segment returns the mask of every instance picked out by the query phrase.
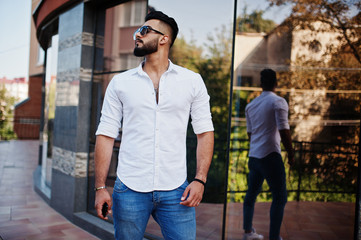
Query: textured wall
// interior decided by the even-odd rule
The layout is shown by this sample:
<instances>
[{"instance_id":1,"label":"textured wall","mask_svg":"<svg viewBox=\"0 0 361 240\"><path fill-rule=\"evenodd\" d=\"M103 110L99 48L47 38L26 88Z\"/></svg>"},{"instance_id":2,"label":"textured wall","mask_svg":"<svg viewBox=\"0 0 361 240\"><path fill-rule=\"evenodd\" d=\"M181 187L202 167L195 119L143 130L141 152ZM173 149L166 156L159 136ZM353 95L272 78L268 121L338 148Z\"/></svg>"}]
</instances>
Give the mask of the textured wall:
<instances>
[{"instance_id":1,"label":"textured wall","mask_svg":"<svg viewBox=\"0 0 361 240\"><path fill-rule=\"evenodd\" d=\"M58 32L59 36L58 63L57 73L56 106L54 124L52 167L53 168L52 183L51 205L67 217L72 218L74 212L86 211L87 201L87 180L89 137L92 86L91 77L94 57L93 56L94 52L93 48L94 42L93 32L95 23L94 10L85 3L81 3L60 15ZM103 36L97 37L97 48L102 48L103 42Z\"/></svg>"}]
</instances>

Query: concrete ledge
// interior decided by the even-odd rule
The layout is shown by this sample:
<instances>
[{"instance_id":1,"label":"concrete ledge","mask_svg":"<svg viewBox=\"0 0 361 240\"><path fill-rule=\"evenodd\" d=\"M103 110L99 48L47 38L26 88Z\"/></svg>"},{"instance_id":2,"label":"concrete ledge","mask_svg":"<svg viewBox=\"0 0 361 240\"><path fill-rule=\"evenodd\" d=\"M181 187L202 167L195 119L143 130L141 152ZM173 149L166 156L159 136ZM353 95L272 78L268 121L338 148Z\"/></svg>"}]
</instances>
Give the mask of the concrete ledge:
<instances>
[{"instance_id":1,"label":"concrete ledge","mask_svg":"<svg viewBox=\"0 0 361 240\"><path fill-rule=\"evenodd\" d=\"M102 239L114 239L114 229L113 224L110 223L100 219L86 212L80 212L78 213L74 213L73 223L85 230L98 237Z\"/></svg>"},{"instance_id":2,"label":"concrete ledge","mask_svg":"<svg viewBox=\"0 0 361 240\"><path fill-rule=\"evenodd\" d=\"M100 219L89 213L85 212L81 212L79 213L74 213L73 223L85 230L102 239L108 239L106 240L114 239L114 229L113 224ZM160 240L164 238L162 238L151 234L145 233L143 240Z\"/></svg>"},{"instance_id":3,"label":"concrete ledge","mask_svg":"<svg viewBox=\"0 0 361 240\"><path fill-rule=\"evenodd\" d=\"M45 183L44 179L42 177L41 170L41 166L38 166L33 173L33 179L34 189L35 191L46 203L50 205L51 191L50 187L48 187Z\"/></svg>"},{"instance_id":4,"label":"concrete ledge","mask_svg":"<svg viewBox=\"0 0 361 240\"><path fill-rule=\"evenodd\" d=\"M105 239L110 240L114 239L114 229L113 224L106 221L102 220L91 214L87 212L83 212L73 213L71 217L64 215L64 213L57 211L62 215L76 225L88 232L100 238L101 239ZM54 207L50 205L51 198L51 188L46 185L44 180L41 174L41 166L38 166L33 173L33 182L35 191L49 206ZM163 238L147 233L145 233L143 240L160 240Z\"/></svg>"}]
</instances>

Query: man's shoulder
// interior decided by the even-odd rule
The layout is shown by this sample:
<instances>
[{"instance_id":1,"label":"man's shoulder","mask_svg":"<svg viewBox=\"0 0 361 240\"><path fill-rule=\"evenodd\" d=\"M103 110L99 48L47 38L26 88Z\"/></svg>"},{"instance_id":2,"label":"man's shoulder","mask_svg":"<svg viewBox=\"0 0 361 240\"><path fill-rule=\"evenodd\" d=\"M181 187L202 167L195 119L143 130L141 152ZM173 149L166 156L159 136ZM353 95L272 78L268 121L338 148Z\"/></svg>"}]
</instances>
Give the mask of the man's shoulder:
<instances>
[{"instance_id":1,"label":"man's shoulder","mask_svg":"<svg viewBox=\"0 0 361 240\"><path fill-rule=\"evenodd\" d=\"M111 80L111 81L113 84L121 82L128 81L137 76L136 74L138 70L136 69L138 68L134 68L122 72L115 75L113 77Z\"/></svg>"},{"instance_id":2,"label":"man's shoulder","mask_svg":"<svg viewBox=\"0 0 361 240\"><path fill-rule=\"evenodd\" d=\"M254 106L257 102L261 101L261 95L256 97L252 100L251 99L251 103L250 101L246 106L246 109L252 106L253 104Z\"/></svg>"},{"instance_id":3,"label":"man's shoulder","mask_svg":"<svg viewBox=\"0 0 361 240\"><path fill-rule=\"evenodd\" d=\"M288 109L288 104L285 98L282 97L276 94L272 94L274 95L269 98L269 102L272 103L273 108L278 109Z\"/></svg>"},{"instance_id":4,"label":"man's shoulder","mask_svg":"<svg viewBox=\"0 0 361 240\"><path fill-rule=\"evenodd\" d=\"M273 92L270 92L270 93L264 96L265 100L268 102L287 101L282 97Z\"/></svg>"},{"instance_id":5,"label":"man's shoulder","mask_svg":"<svg viewBox=\"0 0 361 240\"><path fill-rule=\"evenodd\" d=\"M128 77L135 74L136 72L137 74L138 68L131 68L133 69L126 70L122 72L115 75L114 78L122 79L123 78Z\"/></svg>"},{"instance_id":6,"label":"man's shoulder","mask_svg":"<svg viewBox=\"0 0 361 240\"><path fill-rule=\"evenodd\" d=\"M246 106L246 111L250 108L262 106L268 106L276 104L279 102L286 102L285 99L272 92L264 93L263 91L263 93L255 98L249 103Z\"/></svg>"},{"instance_id":7,"label":"man's shoulder","mask_svg":"<svg viewBox=\"0 0 361 240\"><path fill-rule=\"evenodd\" d=\"M276 94L274 94L273 98L275 102L286 102L286 99Z\"/></svg>"},{"instance_id":8,"label":"man's shoulder","mask_svg":"<svg viewBox=\"0 0 361 240\"><path fill-rule=\"evenodd\" d=\"M174 64L173 65L173 69L179 74L183 76L188 76L192 77L199 76L199 73L197 73L187 68Z\"/></svg>"}]
</instances>

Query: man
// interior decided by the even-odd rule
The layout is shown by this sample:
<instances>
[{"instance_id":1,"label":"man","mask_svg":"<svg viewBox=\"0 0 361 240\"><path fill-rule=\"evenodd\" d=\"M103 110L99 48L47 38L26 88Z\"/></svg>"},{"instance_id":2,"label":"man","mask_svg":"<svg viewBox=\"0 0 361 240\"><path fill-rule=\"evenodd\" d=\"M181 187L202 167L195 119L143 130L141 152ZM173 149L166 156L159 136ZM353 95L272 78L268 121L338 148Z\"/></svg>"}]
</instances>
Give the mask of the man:
<instances>
[{"instance_id":1,"label":"man","mask_svg":"<svg viewBox=\"0 0 361 240\"><path fill-rule=\"evenodd\" d=\"M151 214L160 226L165 239L195 239L196 235L195 208L202 200L206 180L213 153L214 137L209 102L209 96L203 81L200 75L174 64L168 59L169 51L175 40L178 32L178 26L174 19L158 11L153 11L146 16L144 25L134 32L135 47L134 55L145 58L139 67L117 75L111 81L106 92L102 110L102 117L96 134L95 161L95 185L96 193L95 206L98 216L103 219L108 219L102 216L101 211L104 203L108 204L108 214L112 206L114 221L115 235L116 239L129 240L143 239L148 220ZM193 129L197 136L197 168L195 178L188 186L186 164L186 135L189 116L191 116ZM105 187L105 184L114 142L120 127L122 127L122 139L118 159L117 177L113 192L113 203Z\"/></svg>"},{"instance_id":2,"label":"man","mask_svg":"<svg viewBox=\"0 0 361 240\"><path fill-rule=\"evenodd\" d=\"M291 166L294 161L294 154L288 120L288 106L286 100L274 94L277 86L276 72L270 69L264 69L261 73L261 86L263 90L262 94L246 106L246 112L247 130L250 142L249 163L248 162L249 170L248 188L244 202L243 212L244 216L244 223L243 225L245 232L243 240L250 240L263 239L262 235L256 233L252 225L255 201L261 189L264 180L265 178L271 190L273 199L270 212L270 221L269 240L276 240L282 239L280 236L280 229L283 217L284 207L287 201L287 197L285 177L285 170L281 155L280 140L281 140L288 154L288 162Z\"/></svg>"}]
</instances>

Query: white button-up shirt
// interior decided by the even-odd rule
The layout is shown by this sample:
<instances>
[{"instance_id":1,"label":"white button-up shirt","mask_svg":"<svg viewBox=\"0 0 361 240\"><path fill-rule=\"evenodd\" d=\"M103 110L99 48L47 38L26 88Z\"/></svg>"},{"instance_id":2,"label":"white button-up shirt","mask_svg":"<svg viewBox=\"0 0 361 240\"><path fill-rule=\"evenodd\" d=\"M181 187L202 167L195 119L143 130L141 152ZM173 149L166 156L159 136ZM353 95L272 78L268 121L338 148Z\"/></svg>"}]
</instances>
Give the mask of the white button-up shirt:
<instances>
[{"instance_id":1,"label":"white button-up shirt","mask_svg":"<svg viewBox=\"0 0 361 240\"><path fill-rule=\"evenodd\" d=\"M251 133L251 137L249 157L262 158L273 152L281 153L279 130L289 129L288 118L288 105L285 99L276 95L276 94L270 91L264 91L261 95L253 100L246 106L246 110L247 132Z\"/></svg>"},{"instance_id":2,"label":"white button-up shirt","mask_svg":"<svg viewBox=\"0 0 361 240\"><path fill-rule=\"evenodd\" d=\"M160 77L158 104L156 100L156 95L152 81L142 68L142 63L139 67L114 76L107 88L102 109L102 114L96 135L103 135L114 138L118 137L118 131L122 126L122 136L118 159L117 175L124 184L133 190L141 192L150 192L156 190L172 190L183 184L187 177L186 160L186 137L188 121L191 115L193 131L198 134L214 130L210 112L209 97L204 83L200 75L184 68L173 64L169 60L169 69Z\"/></svg>"}]
</instances>

